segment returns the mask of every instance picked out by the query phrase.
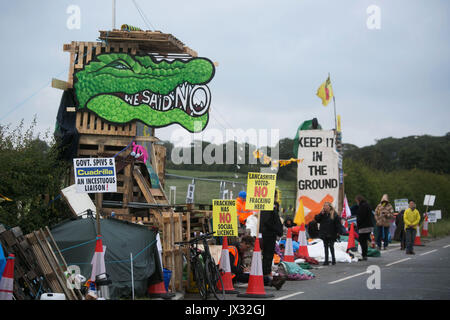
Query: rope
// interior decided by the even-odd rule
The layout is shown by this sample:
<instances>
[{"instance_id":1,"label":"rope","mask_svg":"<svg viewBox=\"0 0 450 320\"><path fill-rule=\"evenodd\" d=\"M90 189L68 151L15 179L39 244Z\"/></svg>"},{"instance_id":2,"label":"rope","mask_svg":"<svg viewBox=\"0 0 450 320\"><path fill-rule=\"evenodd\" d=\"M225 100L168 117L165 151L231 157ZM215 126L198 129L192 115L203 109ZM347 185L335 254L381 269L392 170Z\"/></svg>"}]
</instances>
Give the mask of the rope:
<instances>
[{"instance_id":1,"label":"rope","mask_svg":"<svg viewBox=\"0 0 450 320\"><path fill-rule=\"evenodd\" d=\"M60 252L62 252L75 248L80 247L95 241L99 239L99 237L95 237L97 238L78 244L70 247L65 248L60 250Z\"/></svg>"},{"instance_id":2,"label":"rope","mask_svg":"<svg viewBox=\"0 0 450 320\"><path fill-rule=\"evenodd\" d=\"M141 250L135 255L133 257L132 261L133 261L146 250L150 247L155 244L157 240L156 239L153 241ZM126 259L122 260L111 260L105 261L105 264L120 263L127 263L131 262L131 259ZM67 264L70 265L89 265L92 263L88 262L83 262L75 263L71 262ZM78 245L77 246L80 246L85 244L88 242ZM76 246L75 246L68 248L70 249ZM62 249L61 252L63 251Z\"/></svg>"},{"instance_id":3,"label":"rope","mask_svg":"<svg viewBox=\"0 0 450 320\"><path fill-rule=\"evenodd\" d=\"M131 142L123 149L114 155L113 158L114 158L118 155L126 150L131 146L134 141L134 137Z\"/></svg>"}]
</instances>

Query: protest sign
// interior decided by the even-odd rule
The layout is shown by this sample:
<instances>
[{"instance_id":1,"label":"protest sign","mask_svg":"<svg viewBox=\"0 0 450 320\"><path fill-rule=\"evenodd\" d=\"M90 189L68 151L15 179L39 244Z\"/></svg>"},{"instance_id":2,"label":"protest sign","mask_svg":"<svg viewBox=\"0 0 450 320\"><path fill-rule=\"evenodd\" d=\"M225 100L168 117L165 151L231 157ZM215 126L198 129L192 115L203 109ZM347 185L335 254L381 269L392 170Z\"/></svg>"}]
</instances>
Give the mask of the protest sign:
<instances>
[{"instance_id":1,"label":"protest sign","mask_svg":"<svg viewBox=\"0 0 450 320\"><path fill-rule=\"evenodd\" d=\"M396 212L400 212L401 210L405 210L409 208L409 204L408 199L395 199L394 202L395 210Z\"/></svg>"},{"instance_id":2,"label":"protest sign","mask_svg":"<svg viewBox=\"0 0 450 320\"><path fill-rule=\"evenodd\" d=\"M276 174L262 173L249 172L248 174L247 187L246 210L273 210L275 190L276 186Z\"/></svg>"},{"instance_id":3,"label":"protest sign","mask_svg":"<svg viewBox=\"0 0 450 320\"><path fill-rule=\"evenodd\" d=\"M436 223L438 219L441 219L441 210L434 210L427 213L428 218L428 222L431 223Z\"/></svg>"},{"instance_id":4,"label":"protest sign","mask_svg":"<svg viewBox=\"0 0 450 320\"><path fill-rule=\"evenodd\" d=\"M424 205L427 206L434 206L435 198L437 196L433 195L425 195L424 201Z\"/></svg>"},{"instance_id":5,"label":"protest sign","mask_svg":"<svg viewBox=\"0 0 450 320\"><path fill-rule=\"evenodd\" d=\"M115 164L115 158L73 158L75 181L77 192L89 193L117 192L117 182Z\"/></svg>"},{"instance_id":6,"label":"protest sign","mask_svg":"<svg viewBox=\"0 0 450 320\"><path fill-rule=\"evenodd\" d=\"M337 211L340 177L339 162L339 155L336 150L334 130L299 130L299 143L298 156L304 159L298 166L297 181L297 208L301 199L305 209L305 222L308 223L313 220L315 215L321 211L325 202L330 202Z\"/></svg>"},{"instance_id":7,"label":"protest sign","mask_svg":"<svg viewBox=\"0 0 450 320\"><path fill-rule=\"evenodd\" d=\"M231 200L213 199L213 231L215 232L214 236L222 237L225 236L238 236L237 212L236 209L236 200Z\"/></svg>"}]
</instances>

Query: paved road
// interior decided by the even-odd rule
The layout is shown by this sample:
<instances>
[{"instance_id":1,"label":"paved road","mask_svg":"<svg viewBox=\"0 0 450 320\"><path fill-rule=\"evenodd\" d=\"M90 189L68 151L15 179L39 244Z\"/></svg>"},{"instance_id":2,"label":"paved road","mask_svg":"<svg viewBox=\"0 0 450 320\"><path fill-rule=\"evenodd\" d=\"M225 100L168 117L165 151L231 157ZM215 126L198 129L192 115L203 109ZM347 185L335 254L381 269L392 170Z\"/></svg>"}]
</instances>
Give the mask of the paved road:
<instances>
[{"instance_id":1,"label":"paved road","mask_svg":"<svg viewBox=\"0 0 450 320\"><path fill-rule=\"evenodd\" d=\"M311 271L316 274L316 279L301 281L287 281L280 291L273 288L265 287L267 293L273 293L275 300L304 300L313 299L317 300L338 299L347 299L351 300L368 299L450 299L450 236L434 241L426 242L424 246L414 248L417 255L407 255L397 246L393 246L382 252L382 256L377 258L371 258L367 261L362 261L355 263L338 263L334 266L321 266L317 269ZM367 282L372 273L367 273L367 268L372 265L380 267L380 289L368 289ZM249 300L245 298L239 298L234 295L227 295L227 300ZM196 299L195 295L187 295L184 299ZM236 289L245 292L246 287Z\"/></svg>"}]
</instances>

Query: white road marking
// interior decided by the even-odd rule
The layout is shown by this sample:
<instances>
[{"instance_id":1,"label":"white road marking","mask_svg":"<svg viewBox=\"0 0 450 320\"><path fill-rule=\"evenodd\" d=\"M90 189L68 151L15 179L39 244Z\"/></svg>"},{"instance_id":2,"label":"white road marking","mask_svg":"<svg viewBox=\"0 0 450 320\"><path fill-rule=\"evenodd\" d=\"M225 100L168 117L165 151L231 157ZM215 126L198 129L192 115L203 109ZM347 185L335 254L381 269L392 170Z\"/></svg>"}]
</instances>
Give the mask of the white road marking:
<instances>
[{"instance_id":1,"label":"white road marking","mask_svg":"<svg viewBox=\"0 0 450 320\"><path fill-rule=\"evenodd\" d=\"M359 273L352 276L347 277L345 278L330 282L327 284L333 284L337 283L353 278L364 274L368 274L366 270L365 272Z\"/></svg>"},{"instance_id":2,"label":"white road marking","mask_svg":"<svg viewBox=\"0 0 450 320\"><path fill-rule=\"evenodd\" d=\"M297 295L305 293L303 292L298 292L296 293L295 293L284 296L274 299L275 300L283 300Z\"/></svg>"},{"instance_id":3,"label":"white road marking","mask_svg":"<svg viewBox=\"0 0 450 320\"><path fill-rule=\"evenodd\" d=\"M421 254L419 255L421 256L431 253L437 251L437 249L435 249Z\"/></svg>"},{"instance_id":4,"label":"white road marking","mask_svg":"<svg viewBox=\"0 0 450 320\"><path fill-rule=\"evenodd\" d=\"M395 249L384 250L386 251L380 251L382 254L385 253L393 251L398 251L401 249L397 248L393 248Z\"/></svg>"},{"instance_id":5,"label":"white road marking","mask_svg":"<svg viewBox=\"0 0 450 320\"><path fill-rule=\"evenodd\" d=\"M402 259L391 263L386 265L386 267L399 263L412 259L410 258L404 258L406 259Z\"/></svg>"},{"instance_id":6,"label":"white road marking","mask_svg":"<svg viewBox=\"0 0 450 320\"><path fill-rule=\"evenodd\" d=\"M450 244L445 246L442 248L446 248L450 247Z\"/></svg>"}]
</instances>

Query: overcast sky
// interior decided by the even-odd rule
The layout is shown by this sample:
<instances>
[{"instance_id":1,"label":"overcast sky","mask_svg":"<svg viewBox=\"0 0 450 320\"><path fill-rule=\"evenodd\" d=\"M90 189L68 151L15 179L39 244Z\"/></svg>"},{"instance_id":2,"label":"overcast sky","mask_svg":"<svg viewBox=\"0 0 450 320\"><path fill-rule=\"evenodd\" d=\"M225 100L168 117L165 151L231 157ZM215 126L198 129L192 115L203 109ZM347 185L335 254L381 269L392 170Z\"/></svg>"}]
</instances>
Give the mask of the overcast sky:
<instances>
[{"instance_id":1,"label":"overcast sky","mask_svg":"<svg viewBox=\"0 0 450 320\"><path fill-rule=\"evenodd\" d=\"M172 34L203 56L219 63L215 76L210 85L212 100L209 129L239 128L280 129L280 138L295 136L296 129L303 121L316 117L326 130L334 127L333 104L323 107L320 100L315 94L317 89L330 73L336 99L337 113L342 116L343 141L361 146L373 144L375 139L427 134L442 135L450 131L450 80L450 1L441 0L414 1L344 0L334 1L304 0L280 1L244 0L196 0L186 1L176 0L152 1L136 0L156 29ZM1 88L0 123L16 125L23 118L28 125L36 113L39 131L53 130L62 91L50 87L51 77L67 80L70 53L63 52L63 44L73 41L95 41L99 35L98 30L110 30L112 25L111 0L41 0L2 1L0 15L1 44L0 59L2 74L0 81ZM131 0L117 0L116 28L125 23L148 29ZM81 26L79 30L67 28L67 8L71 5L78 5L81 11ZM380 29L368 29L367 20L371 17L366 8L374 4L380 8ZM158 138L169 139L178 125L156 130Z\"/></svg>"}]
</instances>

